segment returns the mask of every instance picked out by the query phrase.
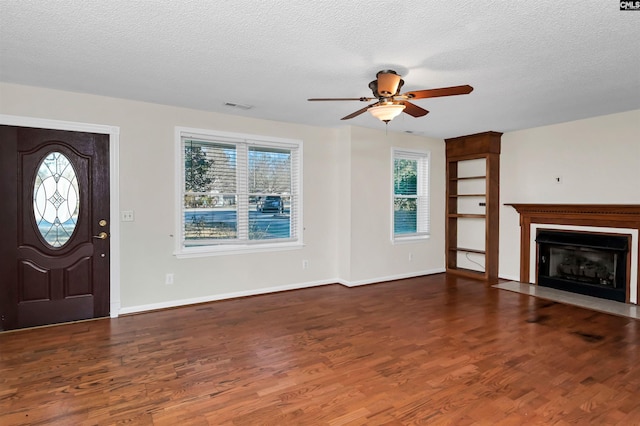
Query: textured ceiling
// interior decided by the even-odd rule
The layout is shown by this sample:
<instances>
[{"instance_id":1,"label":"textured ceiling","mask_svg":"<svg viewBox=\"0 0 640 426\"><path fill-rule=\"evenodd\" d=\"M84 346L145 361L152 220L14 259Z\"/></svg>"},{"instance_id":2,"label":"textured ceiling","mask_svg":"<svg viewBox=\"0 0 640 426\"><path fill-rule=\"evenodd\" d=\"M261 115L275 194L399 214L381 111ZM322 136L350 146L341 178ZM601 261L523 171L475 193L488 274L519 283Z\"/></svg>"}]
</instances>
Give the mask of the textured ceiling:
<instances>
[{"instance_id":1,"label":"textured ceiling","mask_svg":"<svg viewBox=\"0 0 640 426\"><path fill-rule=\"evenodd\" d=\"M640 108L640 12L619 11L619 0L452 1L424 0L315 0L311 2L291 0L180 0L131 1L127 0L0 0L0 81L118 97L266 119L331 127L348 124L383 129L384 125L367 113L347 122L339 119L365 105L359 102L306 102L309 97L356 97L372 95L367 86L379 69L395 69L406 81L403 91L469 84L476 89L468 95L414 101L431 113L419 119L403 114L389 124L389 131L409 131L433 137L450 137L489 130L510 131ZM252 105L248 111L224 106L225 102Z\"/></svg>"}]
</instances>

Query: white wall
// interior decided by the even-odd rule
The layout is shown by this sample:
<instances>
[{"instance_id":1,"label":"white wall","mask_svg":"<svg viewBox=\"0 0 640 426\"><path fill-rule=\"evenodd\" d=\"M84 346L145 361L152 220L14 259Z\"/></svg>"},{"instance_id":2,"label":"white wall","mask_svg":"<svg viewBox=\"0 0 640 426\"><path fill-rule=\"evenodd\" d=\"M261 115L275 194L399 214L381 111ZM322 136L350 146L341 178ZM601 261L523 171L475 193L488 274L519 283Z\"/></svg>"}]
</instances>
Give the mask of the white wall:
<instances>
[{"instance_id":1,"label":"white wall","mask_svg":"<svg viewBox=\"0 0 640 426\"><path fill-rule=\"evenodd\" d=\"M445 145L442 140L418 137L403 133L390 132L381 138L378 131L364 128L351 128L350 192L351 196L350 235L350 276L349 285L372 282L378 280L440 272L444 271ZM431 153L430 169L431 235L429 239L425 240L393 244L391 240L392 216L392 176L391 147L427 150Z\"/></svg>"},{"instance_id":2,"label":"white wall","mask_svg":"<svg viewBox=\"0 0 640 426\"><path fill-rule=\"evenodd\" d=\"M121 307L127 312L241 295L336 282L353 285L444 270L444 142L412 135L387 133L382 125L379 131L354 128L331 129L276 122L106 97L0 83L0 114L116 126L120 127L119 188L120 209L135 211L135 221L120 223ZM298 250L186 259L177 259L174 255L174 130L175 126L199 128L304 140L303 179L304 247ZM390 189L390 155L393 144L398 146L430 149L432 153L432 172L433 234L431 239L420 243L393 246L390 241L391 202ZM174 273L175 284L164 285L166 273ZM302 259L308 260L309 268L302 270ZM409 250L413 253L414 261L408 262Z\"/></svg>"},{"instance_id":3,"label":"white wall","mask_svg":"<svg viewBox=\"0 0 640 426\"><path fill-rule=\"evenodd\" d=\"M338 165L338 187L336 195L337 219L338 234L335 251L337 258L338 277L345 283L351 282L351 208L352 204L351 197L351 128L345 127L340 130L337 151L337 156L336 161Z\"/></svg>"},{"instance_id":4,"label":"white wall","mask_svg":"<svg viewBox=\"0 0 640 426\"><path fill-rule=\"evenodd\" d=\"M502 136L500 194L501 203L537 203L640 204L640 110L507 133ZM511 207L503 206L500 212L500 277L519 280L520 233L518 213ZM561 183L554 182L556 177L561 177Z\"/></svg>"}]
</instances>

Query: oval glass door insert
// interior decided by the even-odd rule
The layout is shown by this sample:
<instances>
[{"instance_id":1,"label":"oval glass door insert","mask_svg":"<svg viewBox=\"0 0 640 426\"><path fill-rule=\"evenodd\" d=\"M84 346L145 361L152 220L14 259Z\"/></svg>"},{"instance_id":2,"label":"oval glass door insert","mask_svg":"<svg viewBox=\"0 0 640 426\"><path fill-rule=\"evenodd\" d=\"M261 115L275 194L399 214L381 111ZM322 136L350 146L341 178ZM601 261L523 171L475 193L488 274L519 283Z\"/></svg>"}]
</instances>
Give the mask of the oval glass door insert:
<instances>
[{"instance_id":1,"label":"oval glass door insert","mask_svg":"<svg viewBox=\"0 0 640 426\"><path fill-rule=\"evenodd\" d=\"M33 200L35 221L39 231L46 243L54 248L62 247L67 243L75 231L79 212L79 190L76 172L68 158L60 152L50 152L39 165L34 185L34 193Z\"/></svg>"}]
</instances>

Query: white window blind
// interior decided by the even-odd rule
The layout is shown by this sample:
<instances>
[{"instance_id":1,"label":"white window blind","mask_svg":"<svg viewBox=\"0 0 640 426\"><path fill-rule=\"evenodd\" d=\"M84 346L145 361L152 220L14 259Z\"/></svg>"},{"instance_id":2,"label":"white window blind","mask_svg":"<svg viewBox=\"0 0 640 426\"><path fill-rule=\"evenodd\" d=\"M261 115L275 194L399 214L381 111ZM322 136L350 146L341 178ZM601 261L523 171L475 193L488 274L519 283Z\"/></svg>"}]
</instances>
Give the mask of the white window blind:
<instances>
[{"instance_id":1,"label":"white window blind","mask_svg":"<svg viewBox=\"0 0 640 426\"><path fill-rule=\"evenodd\" d=\"M183 130L179 131L180 173L180 215L179 228L180 242L178 254L248 250L300 243L300 187L300 170L301 142L259 138L202 131Z\"/></svg>"},{"instance_id":2,"label":"white window blind","mask_svg":"<svg viewBox=\"0 0 640 426\"><path fill-rule=\"evenodd\" d=\"M404 239L425 237L429 235L430 229L429 198L429 156L427 152L393 149L393 233L393 241Z\"/></svg>"}]
</instances>

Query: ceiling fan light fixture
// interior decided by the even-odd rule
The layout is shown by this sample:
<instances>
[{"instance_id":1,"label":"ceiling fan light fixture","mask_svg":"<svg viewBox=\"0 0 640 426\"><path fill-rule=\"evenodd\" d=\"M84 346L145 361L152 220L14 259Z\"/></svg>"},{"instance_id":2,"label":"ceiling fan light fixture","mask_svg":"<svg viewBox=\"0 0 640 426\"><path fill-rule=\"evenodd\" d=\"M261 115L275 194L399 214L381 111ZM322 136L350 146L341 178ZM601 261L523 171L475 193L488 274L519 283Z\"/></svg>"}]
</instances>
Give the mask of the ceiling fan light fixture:
<instances>
[{"instance_id":1,"label":"ceiling fan light fixture","mask_svg":"<svg viewBox=\"0 0 640 426\"><path fill-rule=\"evenodd\" d=\"M388 104L382 104L375 106L369 108L368 111L376 118L383 122L387 123L392 120L400 114L405 109L405 105L397 103L390 103Z\"/></svg>"}]
</instances>

